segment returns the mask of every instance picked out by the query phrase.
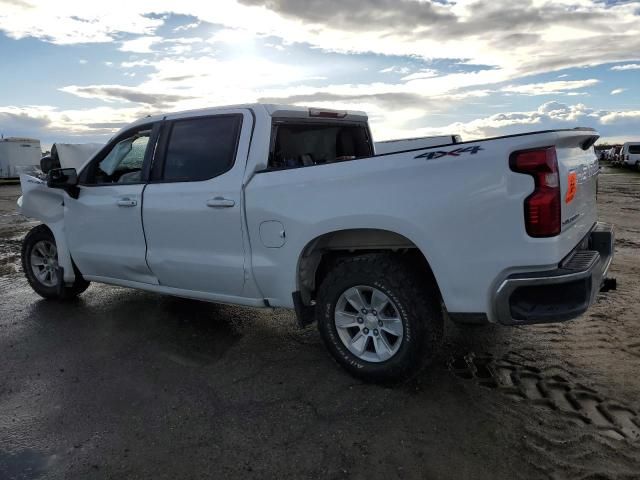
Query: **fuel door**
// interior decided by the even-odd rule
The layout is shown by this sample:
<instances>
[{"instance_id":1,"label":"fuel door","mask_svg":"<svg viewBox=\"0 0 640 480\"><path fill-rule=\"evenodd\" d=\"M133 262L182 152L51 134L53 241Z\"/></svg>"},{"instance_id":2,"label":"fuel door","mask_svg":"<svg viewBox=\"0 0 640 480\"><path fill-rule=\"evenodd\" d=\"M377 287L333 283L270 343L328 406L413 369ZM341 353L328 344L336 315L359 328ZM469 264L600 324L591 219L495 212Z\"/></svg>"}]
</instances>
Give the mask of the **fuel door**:
<instances>
[{"instance_id":1,"label":"fuel door","mask_svg":"<svg viewBox=\"0 0 640 480\"><path fill-rule=\"evenodd\" d=\"M261 223L259 229L261 242L265 247L272 248L280 248L286 243L286 235L284 225L280 222L271 220L269 221L265 221Z\"/></svg>"}]
</instances>

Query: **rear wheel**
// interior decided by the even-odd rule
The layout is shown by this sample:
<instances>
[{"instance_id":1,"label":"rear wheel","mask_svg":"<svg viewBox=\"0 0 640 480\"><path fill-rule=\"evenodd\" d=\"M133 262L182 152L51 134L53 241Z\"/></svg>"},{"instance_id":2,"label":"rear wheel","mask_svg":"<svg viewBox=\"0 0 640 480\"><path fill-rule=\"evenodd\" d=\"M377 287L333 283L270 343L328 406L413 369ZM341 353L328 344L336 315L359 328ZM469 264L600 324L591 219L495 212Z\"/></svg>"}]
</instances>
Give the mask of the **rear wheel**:
<instances>
[{"instance_id":1,"label":"rear wheel","mask_svg":"<svg viewBox=\"0 0 640 480\"><path fill-rule=\"evenodd\" d=\"M316 309L318 327L325 344L336 361L353 375L366 381L387 383L400 381L409 378L419 372L434 356L439 346L442 334L443 315L436 287L418 276L399 257L385 254L371 254L350 258L341 262L329 272L319 288Z\"/></svg>"},{"instance_id":2,"label":"rear wheel","mask_svg":"<svg viewBox=\"0 0 640 480\"><path fill-rule=\"evenodd\" d=\"M33 290L45 299L71 299L88 289L89 284L76 270L76 278L72 286L63 286L61 290L58 289L59 278L58 263L58 254L55 239L49 228L44 225L39 225L31 230L24 239L22 247L22 266L26 277Z\"/></svg>"}]
</instances>

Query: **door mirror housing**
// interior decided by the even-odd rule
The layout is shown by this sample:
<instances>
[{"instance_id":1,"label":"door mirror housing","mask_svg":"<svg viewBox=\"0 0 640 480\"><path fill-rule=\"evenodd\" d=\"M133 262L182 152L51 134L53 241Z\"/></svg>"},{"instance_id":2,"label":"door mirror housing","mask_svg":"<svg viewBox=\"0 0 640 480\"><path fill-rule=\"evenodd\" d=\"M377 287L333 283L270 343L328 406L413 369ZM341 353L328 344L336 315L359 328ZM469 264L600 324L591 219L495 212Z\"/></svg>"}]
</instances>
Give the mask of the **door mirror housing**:
<instances>
[{"instance_id":1,"label":"door mirror housing","mask_svg":"<svg viewBox=\"0 0 640 480\"><path fill-rule=\"evenodd\" d=\"M65 190L72 198L77 198L79 193L77 172L75 168L57 168L49 171L47 178L47 186L50 188L57 188Z\"/></svg>"}]
</instances>

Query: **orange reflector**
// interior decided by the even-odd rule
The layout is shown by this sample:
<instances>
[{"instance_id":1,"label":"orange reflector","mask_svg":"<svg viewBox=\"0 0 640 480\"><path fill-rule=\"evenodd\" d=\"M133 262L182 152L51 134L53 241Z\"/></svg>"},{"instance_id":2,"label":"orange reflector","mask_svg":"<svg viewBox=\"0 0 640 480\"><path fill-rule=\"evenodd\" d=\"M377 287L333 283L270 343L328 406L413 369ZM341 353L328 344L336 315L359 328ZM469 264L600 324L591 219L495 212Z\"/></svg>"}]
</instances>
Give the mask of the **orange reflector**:
<instances>
[{"instance_id":1,"label":"orange reflector","mask_svg":"<svg viewBox=\"0 0 640 480\"><path fill-rule=\"evenodd\" d=\"M566 194L565 201L568 205L575 197L577 192L577 172L570 172L568 176L568 188Z\"/></svg>"}]
</instances>

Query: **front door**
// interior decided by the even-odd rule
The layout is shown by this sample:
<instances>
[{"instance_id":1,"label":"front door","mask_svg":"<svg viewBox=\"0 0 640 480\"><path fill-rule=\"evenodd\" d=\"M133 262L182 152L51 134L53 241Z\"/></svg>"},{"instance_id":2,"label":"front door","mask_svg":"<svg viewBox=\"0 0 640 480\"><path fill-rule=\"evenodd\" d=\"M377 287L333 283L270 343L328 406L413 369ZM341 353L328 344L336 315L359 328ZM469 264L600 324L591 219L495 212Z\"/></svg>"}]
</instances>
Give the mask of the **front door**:
<instances>
[{"instance_id":1,"label":"front door","mask_svg":"<svg viewBox=\"0 0 640 480\"><path fill-rule=\"evenodd\" d=\"M84 276L148 283L158 282L147 266L145 259L146 248L142 222L142 194L145 184L145 167L149 161L157 133L153 125L145 125L119 135L107 148L103 149L80 174L80 192L77 199L69 198L65 200L65 229L72 258Z\"/></svg>"},{"instance_id":2,"label":"front door","mask_svg":"<svg viewBox=\"0 0 640 480\"><path fill-rule=\"evenodd\" d=\"M154 164L151 181L144 191L143 222L147 241L147 263L162 285L193 291L209 293L221 298L228 296L241 296L244 284L245 248L243 244L242 186L253 120L248 111L235 109L212 115L179 114L166 117L162 137L158 146L159 158Z\"/></svg>"}]
</instances>

